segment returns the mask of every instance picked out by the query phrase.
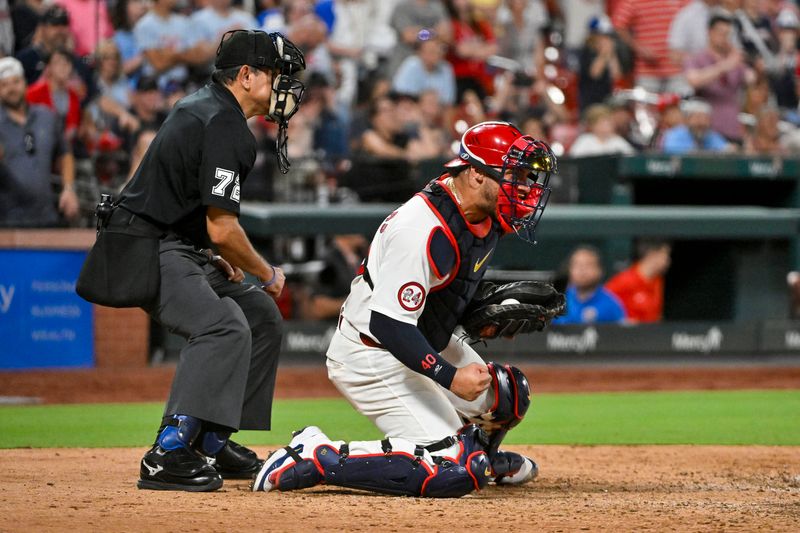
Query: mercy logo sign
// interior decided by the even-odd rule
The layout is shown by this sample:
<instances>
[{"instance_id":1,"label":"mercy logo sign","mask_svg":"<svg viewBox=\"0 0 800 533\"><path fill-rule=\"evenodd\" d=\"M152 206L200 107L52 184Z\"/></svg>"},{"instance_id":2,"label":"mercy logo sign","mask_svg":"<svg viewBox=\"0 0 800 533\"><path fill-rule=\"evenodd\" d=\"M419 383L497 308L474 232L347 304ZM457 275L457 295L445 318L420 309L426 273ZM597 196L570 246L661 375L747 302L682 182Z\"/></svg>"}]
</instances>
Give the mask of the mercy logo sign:
<instances>
[{"instance_id":1,"label":"mercy logo sign","mask_svg":"<svg viewBox=\"0 0 800 533\"><path fill-rule=\"evenodd\" d=\"M15 285L0 285L0 313L7 313L13 300L15 289Z\"/></svg>"}]
</instances>

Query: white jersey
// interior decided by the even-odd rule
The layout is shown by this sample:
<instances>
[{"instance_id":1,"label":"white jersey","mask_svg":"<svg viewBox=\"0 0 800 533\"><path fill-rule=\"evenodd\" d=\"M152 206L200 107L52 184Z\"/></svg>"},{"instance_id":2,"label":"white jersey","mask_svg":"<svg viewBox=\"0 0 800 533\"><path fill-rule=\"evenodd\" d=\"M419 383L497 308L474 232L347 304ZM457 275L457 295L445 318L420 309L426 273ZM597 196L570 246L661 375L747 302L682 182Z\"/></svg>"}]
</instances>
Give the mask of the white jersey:
<instances>
[{"instance_id":1,"label":"white jersey","mask_svg":"<svg viewBox=\"0 0 800 533\"><path fill-rule=\"evenodd\" d=\"M399 321L415 325L424 309L426 299L431 290L447 282L450 273L439 274L432 265L428 253L430 237L435 228L445 227L422 196L416 195L387 217L376 232L371 245L367 260L369 273L374 285L372 290L362 276L357 276L351 284L351 292L344 304L342 316L358 331L369 335L370 312L375 311Z\"/></svg>"}]
</instances>

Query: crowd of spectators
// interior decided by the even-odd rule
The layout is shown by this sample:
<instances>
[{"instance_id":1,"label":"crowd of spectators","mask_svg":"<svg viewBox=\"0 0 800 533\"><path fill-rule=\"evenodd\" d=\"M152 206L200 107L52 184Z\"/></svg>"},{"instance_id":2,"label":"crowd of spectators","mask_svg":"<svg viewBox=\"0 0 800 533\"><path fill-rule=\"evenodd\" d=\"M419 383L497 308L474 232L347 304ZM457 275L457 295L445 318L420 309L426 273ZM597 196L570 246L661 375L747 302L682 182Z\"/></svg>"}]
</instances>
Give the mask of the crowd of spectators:
<instances>
[{"instance_id":1,"label":"crowd of spectators","mask_svg":"<svg viewBox=\"0 0 800 533\"><path fill-rule=\"evenodd\" d=\"M49 109L59 123L62 139L46 140L57 151L46 156L57 163L33 181L52 184L56 212L48 215L46 224L88 224L97 194L120 189L174 102L208 81L220 35L232 28L249 28L283 32L303 50L308 60L306 100L290 126L290 157L296 162L287 176L279 174L273 161L274 129L262 119L251 122L262 156L245 185L247 198L293 202L401 201L436 171L438 163L450 157L455 142L468 126L486 118L509 120L552 145L558 155L575 157L654 150L675 154L703 151L791 156L800 152L798 98L800 21L797 0L16 0L0 6L0 51L21 64L28 112L14 113L5 98L1 112L3 205L23 204L25 162L11 148L31 130L6 124ZM4 209L3 225L39 225L43 220L20 219ZM73 156L73 169L61 169L62 149ZM69 188L77 196L78 210L63 196Z\"/></svg>"},{"instance_id":2,"label":"crowd of spectators","mask_svg":"<svg viewBox=\"0 0 800 533\"><path fill-rule=\"evenodd\" d=\"M305 52L308 68L303 74L307 89L302 106L289 125L290 172L283 176L275 164L275 127L260 119L250 122L260 150L256 165L242 188L249 200L327 203L365 201L401 202L437 173L463 133L472 124L488 119L511 120L525 133L548 142L561 158L609 154L718 152L778 156L800 155L800 72L798 0L11 0L0 3L0 80L0 226L89 226L99 193L115 193L126 183L171 107L179 99L207 82L221 34L237 27L283 32Z\"/></svg>"}]
</instances>

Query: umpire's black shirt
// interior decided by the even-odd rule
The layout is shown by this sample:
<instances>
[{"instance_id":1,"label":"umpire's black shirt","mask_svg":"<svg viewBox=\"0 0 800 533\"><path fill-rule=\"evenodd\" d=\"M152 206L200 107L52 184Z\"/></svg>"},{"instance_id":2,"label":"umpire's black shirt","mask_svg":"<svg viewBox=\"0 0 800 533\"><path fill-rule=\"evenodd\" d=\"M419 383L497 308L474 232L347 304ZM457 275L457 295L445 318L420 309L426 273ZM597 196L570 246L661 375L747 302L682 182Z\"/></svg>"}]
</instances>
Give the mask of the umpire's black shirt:
<instances>
[{"instance_id":1,"label":"umpire's black shirt","mask_svg":"<svg viewBox=\"0 0 800 533\"><path fill-rule=\"evenodd\" d=\"M177 103L160 129L131 180L122 192L119 203L122 207L151 221L170 228L178 235L199 246L205 247L210 245L206 224L206 207L213 206L238 214L239 210L241 184L252 168L256 157L256 142L248 127L244 113L233 95L226 87L212 82Z\"/></svg>"}]
</instances>

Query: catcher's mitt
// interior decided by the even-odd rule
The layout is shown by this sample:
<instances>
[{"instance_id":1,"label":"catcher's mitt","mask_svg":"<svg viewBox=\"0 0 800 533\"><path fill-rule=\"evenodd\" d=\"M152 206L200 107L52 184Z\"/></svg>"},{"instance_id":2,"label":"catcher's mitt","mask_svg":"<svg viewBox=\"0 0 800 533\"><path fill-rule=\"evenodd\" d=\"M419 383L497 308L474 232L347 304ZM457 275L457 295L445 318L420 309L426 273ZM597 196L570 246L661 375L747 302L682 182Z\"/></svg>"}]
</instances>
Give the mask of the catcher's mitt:
<instances>
[{"instance_id":1,"label":"catcher's mitt","mask_svg":"<svg viewBox=\"0 0 800 533\"><path fill-rule=\"evenodd\" d=\"M564 295L555 290L553 286L545 283L532 281L522 281L499 285L484 281L479 287L473 299L466 309L461 322L468 336L474 339L495 338L501 336L510 338L518 334L543 330L555 317L565 313L566 303Z\"/></svg>"}]
</instances>

